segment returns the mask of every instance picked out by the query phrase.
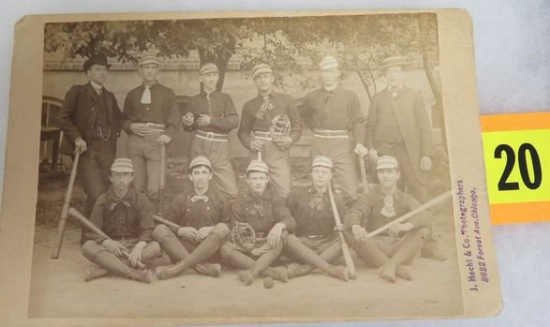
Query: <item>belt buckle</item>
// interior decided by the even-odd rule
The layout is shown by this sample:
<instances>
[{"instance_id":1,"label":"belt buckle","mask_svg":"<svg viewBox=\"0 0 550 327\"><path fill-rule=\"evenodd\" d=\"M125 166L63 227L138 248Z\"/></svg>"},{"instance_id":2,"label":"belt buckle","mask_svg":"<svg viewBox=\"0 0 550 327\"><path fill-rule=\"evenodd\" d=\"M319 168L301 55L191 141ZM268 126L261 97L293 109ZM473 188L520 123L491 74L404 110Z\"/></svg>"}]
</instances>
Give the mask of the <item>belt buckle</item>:
<instances>
[{"instance_id":1,"label":"belt buckle","mask_svg":"<svg viewBox=\"0 0 550 327\"><path fill-rule=\"evenodd\" d=\"M206 139L209 140L214 140L214 133L212 132L206 132Z\"/></svg>"}]
</instances>

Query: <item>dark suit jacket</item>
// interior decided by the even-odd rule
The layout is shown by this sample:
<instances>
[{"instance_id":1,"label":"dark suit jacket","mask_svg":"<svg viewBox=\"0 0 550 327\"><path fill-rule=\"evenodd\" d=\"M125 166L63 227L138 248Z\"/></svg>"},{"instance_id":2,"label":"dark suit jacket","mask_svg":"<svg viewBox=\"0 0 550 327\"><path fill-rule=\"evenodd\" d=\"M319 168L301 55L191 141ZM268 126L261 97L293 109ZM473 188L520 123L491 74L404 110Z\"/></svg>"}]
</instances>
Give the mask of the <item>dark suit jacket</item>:
<instances>
[{"instance_id":1,"label":"dark suit jacket","mask_svg":"<svg viewBox=\"0 0 550 327\"><path fill-rule=\"evenodd\" d=\"M90 140L91 134L96 128L95 123L96 121L98 96L90 82L83 85L75 85L67 92L61 109L59 123L63 133L63 138L60 150L62 154L72 155L74 151L74 142L78 137L82 137L87 143ZM116 147L117 137L120 135L122 114L113 93L108 91L104 88L106 103L107 114L111 125L111 139L112 145Z\"/></svg>"},{"instance_id":2,"label":"dark suit jacket","mask_svg":"<svg viewBox=\"0 0 550 327\"><path fill-rule=\"evenodd\" d=\"M372 148L379 149L380 145L385 141L384 136L392 132L390 127L380 123L382 115L386 115L390 112L393 111L409 157L415 170L415 174L419 180L424 181L428 177L426 173L420 171L420 158L423 156L433 157L434 151L434 147L432 131L423 99L420 93L413 90L407 87L403 87L398 93L397 98L392 98L391 93L387 89L378 93L373 97L368 114L366 129L366 144L368 148Z\"/></svg>"}]
</instances>

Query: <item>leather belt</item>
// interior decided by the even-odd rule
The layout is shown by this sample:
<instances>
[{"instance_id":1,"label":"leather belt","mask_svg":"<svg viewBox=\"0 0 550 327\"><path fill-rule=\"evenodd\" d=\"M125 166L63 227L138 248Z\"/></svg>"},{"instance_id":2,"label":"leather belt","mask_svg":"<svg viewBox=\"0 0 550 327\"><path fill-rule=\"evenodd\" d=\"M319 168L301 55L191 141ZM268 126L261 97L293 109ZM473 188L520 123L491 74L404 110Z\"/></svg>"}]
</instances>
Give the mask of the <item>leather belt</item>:
<instances>
[{"instance_id":1,"label":"leather belt","mask_svg":"<svg viewBox=\"0 0 550 327\"><path fill-rule=\"evenodd\" d=\"M313 133L315 137L326 138L349 138L347 130L335 130L319 129L315 129L314 128Z\"/></svg>"},{"instance_id":2,"label":"leather belt","mask_svg":"<svg viewBox=\"0 0 550 327\"><path fill-rule=\"evenodd\" d=\"M207 132L198 130L195 134L195 136L209 141L224 142L228 142L229 138L227 134L220 134L211 132Z\"/></svg>"},{"instance_id":3,"label":"leather belt","mask_svg":"<svg viewBox=\"0 0 550 327\"><path fill-rule=\"evenodd\" d=\"M254 131L254 138L266 140L270 141L273 140L273 139L270 132L258 131Z\"/></svg>"}]
</instances>

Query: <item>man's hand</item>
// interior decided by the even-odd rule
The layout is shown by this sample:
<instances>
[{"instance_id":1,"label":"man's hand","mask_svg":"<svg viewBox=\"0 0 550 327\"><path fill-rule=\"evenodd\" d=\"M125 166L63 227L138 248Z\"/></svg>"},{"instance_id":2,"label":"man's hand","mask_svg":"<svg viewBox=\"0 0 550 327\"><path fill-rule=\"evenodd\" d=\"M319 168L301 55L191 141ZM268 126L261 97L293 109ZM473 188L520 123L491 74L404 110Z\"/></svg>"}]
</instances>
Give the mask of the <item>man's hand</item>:
<instances>
[{"instance_id":1,"label":"man's hand","mask_svg":"<svg viewBox=\"0 0 550 327\"><path fill-rule=\"evenodd\" d=\"M139 136L145 136L149 134L150 132L150 127L145 123L132 123L131 125L130 123L130 128L133 134L135 134Z\"/></svg>"},{"instance_id":2,"label":"man's hand","mask_svg":"<svg viewBox=\"0 0 550 327\"><path fill-rule=\"evenodd\" d=\"M363 157L367 156L369 152L367 148L363 145L359 143L357 143L355 148L354 151L354 152L362 157Z\"/></svg>"},{"instance_id":3,"label":"man's hand","mask_svg":"<svg viewBox=\"0 0 550 327\"><path fill-rule=\"evenodd\" d=\"M211 122L211 118L210 116L205 114L201 114L197 120L197 125L201 127L208 126L209 126Z\"/></svg>"},{"instance_id":4,"label":"man's hand","mask_svg":"<svg viewBox=\"0 0 550 327\"><path fill-rule=\"evenodd\" d=\"M182 118L182 123L187 126L189 126L193 125L194 121L194 117L193 113L189 112L187 112Z\"/></svg>"},{"instance_id":5,"label":"man's hand","mask_svg":"<svg viewBox=\"0 0 550 327\"><path fill-rule=\"evenodd\" d=\"M127 248L123 246L120 242L111 239L107 239L103 241L102 245L111 253L119 257L123 255L123 252L129 252Z\"/></svg>"},{"instance_id":6,"label":"man's hand","mask_svg":"<svg viewBox=\"0 0 550 327\"><path fill-rule=\"evenodd\" d=\"M264 143L262 140L254 139L250 142L249 146L251 150L256 151L262 151L263 149Z\"/></svg>"},{"instance_id":7,"label":"man's hand","mask_svg":"<svg viewBox=\"0 0 550 327\"><path fill-rule=\"evenodd\" d=\"M378 154L376 149L373 148L368 150L368 155L370 159L374 161L378 160Z\"/></svg>"},{"instance_id":8,"label":"man's hand","mask_svg":"<svg viewBox=\"0 0 550 327\"><path fill-rule=\"evenodd\" d=\"M411 223L407 222L403 223L398 223L390 224L388 227L388 231L389 235L395 237L399 237L401 233L405 233L413 229L414 227Z\"/></svg>"},{"instance_id":9,"label":"man's hand","mask_svg":"<svg viewBox=\"0 0 550 327\"><path fill-rule=\"evenodd\" d=\"M85 153L83 152L87 151L87 145L86 141L85 141L80 137L78 137L75 141L75 153L78 149L80 152L81 153Z\"/></svg>"},{"instance_id":10,"label":"man's hand","mask_svg":"<svg viewBox=\"0 0 550 327\"><path fill-rule=\"evenodd\" d=\"M367 239L367 233L365 229L359 225L353 225L352 228L352 232L356 241L361 242L366 241Z\"/></svg>"},{"instance_id":11,"label":"man's hand","mask_svg":"<svg viewBox=\"0 0 550 327\"><path fill-rule=\"evenodd\" d=\"M270 247L271 248L275 248L281 241L282 232L287 227L282 223L278 223L274 225L270 231L267 236L267 243Z\"/></svg>"},{"instance_id":12,"label":"man's hand","mask_svg":"<svg viewBox=\"0 0 550 327\"><path fill-rule=\"evenodd\" d=\"M135 267L139 261L140 263L141 261L141 260L143 249L147 244L147 243L143 241L139 241L130 253L129 256L129 260L132 266Z\"/></svg>"},{"instance_id":13,"label":"man's hand","mask_svg":"<svg viewBox=\"0 0 550 327\"><path fill-rule=\"evenodd\" d=\"M279 137L273 138L273 140L279 148L283 150L287 148L291 145L292 141L292 138L289 136L283 136Z\"/></svg>"},{"instance_id":14,"label":"man's hand","mask_svg":"<svg viewBox=\"0 0 550 327\"><path fill-rule=\"evenodd\" d=\"M420 167L421 171L430 171L432 167L432 159L428 156L422 156L421 159L420 163Z\"/></svg>"},{"instance_id":15,"label":"man's hand","mask_svg":"<svg viewBox=\"0 0 550 327\"><path fill-rule=\"evenodd\" d=\"M186 240L193 242L195 241L197 234L198 231L195 228L191 227L182 227L178 229L177 233L178 237L180 237Z\"/></svg>"},{"instance_id":16,"label":"man's hand","mask_svg":"<svg viewBox=\"0 0 550 327\"><path fill-rule=\"evenodd\" d=\"M344 230L344 225L340 223L341 224L336 224L334 228L335 231L343 232Z\"/></svg>"},{"instance_id":17,"label":"man's hand","mask_svg":"<svg viewBox=\"0 0 550 327\"><path fill-rule=\"evenodd\" d=\"M171 142L171 138L169 136L165 135L162 135L158 137L156 141L160 144L163 145L163 144L167 144Z\"/></svg>"},{"instance_id":18,"label":"man's hand","mask_svg":"<svg viewBox=\"0 0 550 327\"><path fill-rule=\"evenodd\" d=\"M204 240L207 237L214 227L215 226L206 226L199 229L196 234L195 239L196 242L200 242Z\"/></svg>"}]
</instances>

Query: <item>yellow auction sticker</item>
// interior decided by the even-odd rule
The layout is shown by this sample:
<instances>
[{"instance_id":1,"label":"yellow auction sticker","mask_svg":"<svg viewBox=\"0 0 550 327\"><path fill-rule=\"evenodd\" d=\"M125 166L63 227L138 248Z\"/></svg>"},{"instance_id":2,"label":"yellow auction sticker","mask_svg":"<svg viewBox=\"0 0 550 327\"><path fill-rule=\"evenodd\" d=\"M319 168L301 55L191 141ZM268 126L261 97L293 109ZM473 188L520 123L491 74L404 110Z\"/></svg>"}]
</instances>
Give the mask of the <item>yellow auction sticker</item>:
<instances>
[{"instance_id":1,"label":"yellow auction sticker","mask_svg":"<svg viewBox=\"0 0 550 327\"><path fill-rule=\"evenodd\" d=\"M550 221L550 112L540 113L510 114L502 115L486 115L481 117L481 124L483 133L484 151L489 199L493 224L500 224L530 222Z\"/></svg>"}]
</instances>

